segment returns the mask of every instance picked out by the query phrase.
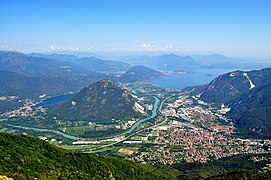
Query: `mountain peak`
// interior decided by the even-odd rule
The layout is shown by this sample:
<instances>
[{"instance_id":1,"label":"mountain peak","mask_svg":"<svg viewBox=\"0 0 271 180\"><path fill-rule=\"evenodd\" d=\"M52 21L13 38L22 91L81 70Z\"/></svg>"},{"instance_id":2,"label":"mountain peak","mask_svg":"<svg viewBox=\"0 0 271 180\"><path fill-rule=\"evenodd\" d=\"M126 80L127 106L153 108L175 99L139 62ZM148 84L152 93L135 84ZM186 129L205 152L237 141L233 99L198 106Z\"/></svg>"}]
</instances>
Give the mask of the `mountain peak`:
<instances>
[{"instance_id":1,"label":"mountain peak","mask_svg":"<svg viewBox=\"0 0 271 180\"><path fill-rule=\"evenodd\" d=\"M111 81L106 79L102 79L104 80L100 80L94 83L87 86L87 88L91 89L91 88L95 87L104 88L114 87L113 86L117 87L118 86Z\"/></svg>"},{"instance_id":2,"label":"mountain peak","mask_svg":"<svg viewBox=\"0 0 271 180\"><path fill-rule=\"evenodd\" d=\"M210 57L225 57L225 56L218 53L214 53L210 55L208 56Z\"/></svg>"},{"instance_id":3,"label":"mountain peak","mask_svg":"<svg viewBox=\"0 0 271 180\"><path fill-rule=\"evenodd\" d=\"M100 80L93 84L93 85L98 84L106 86L111 85L113 85L113 82L107 79L102 79L104 80Z\"/></svg>"}]
</instances>

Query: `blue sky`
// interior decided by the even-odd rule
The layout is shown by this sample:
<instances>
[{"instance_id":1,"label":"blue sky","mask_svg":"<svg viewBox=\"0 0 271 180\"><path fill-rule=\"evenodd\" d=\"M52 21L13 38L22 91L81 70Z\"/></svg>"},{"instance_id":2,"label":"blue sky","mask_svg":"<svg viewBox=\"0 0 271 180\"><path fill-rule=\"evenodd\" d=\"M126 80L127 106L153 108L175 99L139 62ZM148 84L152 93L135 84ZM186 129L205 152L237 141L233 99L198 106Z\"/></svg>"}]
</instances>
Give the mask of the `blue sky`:
<instances>
[{"instance_id":1,"label":"blue sky","mask_svg":"<svg viewBox=\"0 0 271 180\"><path fill-rule=\"evenodd\" d=\"M271 57L271 0L265 0L147 0L46 0L0 0L0 49L28 52L65 51L128 51L134 52L141 51L162 51L196 53L221 53L233 56L252 56Z\"/></svg>"}]
</instances>

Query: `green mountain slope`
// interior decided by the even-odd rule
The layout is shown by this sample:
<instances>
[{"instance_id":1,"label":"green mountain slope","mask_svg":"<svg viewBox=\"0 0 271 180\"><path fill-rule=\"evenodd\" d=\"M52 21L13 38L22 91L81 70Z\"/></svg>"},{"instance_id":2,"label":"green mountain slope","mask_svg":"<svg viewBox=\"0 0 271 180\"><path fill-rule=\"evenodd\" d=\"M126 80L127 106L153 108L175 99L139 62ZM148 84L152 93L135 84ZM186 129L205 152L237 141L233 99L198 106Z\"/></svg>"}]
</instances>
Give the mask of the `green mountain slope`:
<instances>
[{"instance_id":1,"label":"green mountain slope","mask_svg":"<svg viewBox=\"0 0 271 180\"><path fill-rule=\"evenodd\" d=\"M261 170L262 168L271 163L271 154L260 154L258 155L252 154L248 155L238 155L230 157L227 157L212 161L204 163L195 162L189 163L178 163L172 166L175 168L179 170L180 172L179 179L211 179L215 176L230 177L230 172L239 171L252 172ZM266 160L257 161L253 161L254 158L259 159L264 159ZM234 179L238 179L240 178L236 178Z\"/></svg>"},{"instance_id":2,"label":"green mountain slope","mask_svg":"<svg viewBox=\"0 0 271 180\"><path fill-rule=\"evenodd\" d=\"M154 78L156 78L163 75L163 74L158 71L155 70L147 67L146 66L136 65L138 66L134 66L127 70L118 80L118 81L123 82L130 82L141 81L150 80Z\"/></svg>"},{"instance_id":3,"label":"green mountain slope","mask_svg":"<svg viewBox=\"0 0 271 180\"><path fill-rule=\"evenodd\" d=\"M228 114L233 120L238 127L244 128L254 133L263 137L270 137L271 135L271 85L267 85L259 88L256 88L231 101L227 104L231 109Z\"/></svg>"},{"instance_id":4,"label":"green mountain slope","mask_svg":"<svg viewBox=\"0 0 271 180\"><path fill-rule=\"evenodd\" d=\"M243 71L236 71L221 75L216 78L204 87L203 91L201 93L201 99L207 102L218 103L225 103L247 92L248 92L254 88L254 86L257 88L266 85L271 84L271 68L266 68L264 69L251 71L247 72Z\"/></svg>"},{"instance_id":5,"label":"green mountain slope","mask_svg":"<svg viewBox=\"0 0 271 180\"><path fill-rule=\"evenodd\" d=\"M235 171L220 175L221 176L214 176L206 179L215 180L222 180L237 179L244 180L248 179L255 180L266 180L271 179L271 172L270 167L267 167L262 170L258 171L249 171L245 170Z\"/></svg>"},{"instance_id":6,"label":"green mountain slope","mask_svg":"<svg viewBox=\"0 0 271 180\"><path fill-rule=\"evenodd\" d=\"M68 72L56 72L48 74L45 76L28 76L13 72L4 71L0 71L0 96L16 95L25 98L29 97L32 98L36 98L40 95L45 93L51 96L54 96L66 93L72 91L77 91L81 89L90 83L92 83L100 79L108 77L102 74L96 73L91 74L87 75L79 75Z\"/></svg>"},{"instance_id":7,"label":"green mountain slope","mask_svg":"<svg viewBox=\"0 0 271 180\"><path fill-rule=\"evenodd\" d=\"M54 146L42 140L36 138L25 136L19 136L0 133L0 175L6 175L15 179L32 179L36 178L41 179L176 179L176 171L167 167L156 168L151 166L143 165L128 161L109 157L104 157L93 154L74 153Z\"/></svg>"},{"instance_id":8,"label":"green mountain slope","mask_svg":"<svg viewBox=\"0 0 271 180\"><path fill-rule=\"evenodd\" d=\"M26 75L37 76L47 75L48 73L57 72L67 72L67 70L78 73L87 73L87 71L73 63L61 61L55 59L51 59L44 57L36 57L27 55L23 53L21 53L14 51L0 51L0 70L3 71L9 71Z\"/></svg>"}]
</instances>

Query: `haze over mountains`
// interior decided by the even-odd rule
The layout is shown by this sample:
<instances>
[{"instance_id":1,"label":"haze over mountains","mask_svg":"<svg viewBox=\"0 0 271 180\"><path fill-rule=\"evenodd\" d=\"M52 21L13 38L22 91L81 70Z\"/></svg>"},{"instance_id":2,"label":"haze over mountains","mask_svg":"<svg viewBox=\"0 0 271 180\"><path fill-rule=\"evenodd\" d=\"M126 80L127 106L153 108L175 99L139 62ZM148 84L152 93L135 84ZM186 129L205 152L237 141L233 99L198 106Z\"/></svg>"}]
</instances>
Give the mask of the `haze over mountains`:
<instances>
[{"instance_id":1,"label":"haze over mountains","mask_svg":"<svg viewBox=\"0 0 271 180\"><path fill-rule=\"evenodd\" d=\"M77 56L64 54L52 54L48 55L40 54L35 54L33 53L29 56L41 57L63 61L72 63L80 67L89 71L104 72L109 73L113 73L117 71L125 71L130 67L132 67L129 64L111 60L104 60L91 56L93 57L88 57L78 58Z\"/></svg>"},{"instance_id":2,"label":"haze over mountains","mask_svg":"<svg viewBox=\"0 0 271 180\"><path fill-rule=\"evenodd\" d=\"M74 131L74 135L81 138L100 138L101 134L106 133L117 134L126 131L122 129L116 129L115 124L120 128L119 121L126 123L146 117L142 109L153 111L152 100L148 99L144 107L137 102L140 98L134 96L128 91L120 87L120 85L128 86L134 83L140 83L148 81L150 86L151 80L163 76L168 72L175 73L200 68L205 68L211 70L218 68L232 68L240 66L234 63L229 58L216 54L208 56L180 56L173 54L165 54L157 56L143 56L123 62L112 60L105 60L94 57L79 58L73 55L59 54L44 55L40 54L33 54L27 55L22 53L6 51L0 51L0 96L16 95L25 98L31 98L39 100L40 95L45 94L52 96L60 95L72 91L76 93L72 98L63 102L46 107L44 113L46 118L29 120L33 124L59 127L59 123L67 125L58 129L70 132ZM237 70L215 77L210 83L193 88L192 93L212 107L217 108L224 104L228 110L225 116L231 119L233 124L238 130L238 135L243 135L247 137L270 138L271 122L271 68L248 71ZM40 164L36 170L42 172L54 172L46 176L51 175L55 177L69 177L78 176L78 170L86 177L94 177L92 168L82 168L84 162L78 156L83 157L90 161L89 166L93 166L93 162L101 163L96 176L109 177L120 177L116 173L122 173L122 171L115 171L112 163L123 164L123 169L135 168L131 176L138 175L138 169L143 170L142 179L149 178L140 165L112 159L107 159L105 163L103 158L98 156L86 156L79 154L72 154L54 148L35 139L11 136L4 136L0 134L0 141L3 137L15 142L22 139L23 145L15 144L21 149L28 145L28 140L35 142L35 147L39 152L48 149L62 155L60 159L50 154L34 153L31 148L27 149L25 157L32 158L38 157L39 161L49 165L61 159L61 167L57 165L57 169L74 172L58 175L51 168L44 170L44 166ZM189 164L184 164L175 164L175 167L183 173L183 177L191 177L190 172L202 177L196 170L187 171ZM232 170L233 165L229 167L219 160L210 165L215 168L228 168ZM171 92L158 87L158 97L163 97L163 93L169 92L171 98L180 91ZM154 171L159 174L164 172L163 168L156 169L148 166L145 172ZM68 163L69 159L77 160L76 173ZM198 168L200 172L209 166L204 164L200 166L192 164L193 168ZM167 176L176 177L177 173L173 169L168 169ZM18 162L19 165L32 171L31 167L23 162ZM68 128L67 124L75 125L83 123L83 130L79 131L81 127L72 126ZM104 125L110 127L96 132L96 128ZM207 168L210 174L218 175L223 173L217 173ZM254 167L248 159L241 159L246 163ZM25 173L19 169L15 172L20 172L23 178ZM146 93L145 100L153 94ZM2 163L11 163L6 158ZM14 175L11 169L4 170ZM231 158L224 160L229 163ZM94 124L91 130L87 128ZM130 178L130 175L120 176ZM15 103L14 108L20 106ZM30 122L24 121L26 126ZM144 125L138 128L144 129ZM1 142L7 143L6 139ZM51 161L47 162L49 156Z\"/></svg>"},{"instance_id":3,"label":"haze over mountains","mask_svg":"<svg viewBox=\"0 0 271 180\"><path fill-rule=\"evenodd\" d=\"M0 51L0 71L9 71L9 80L7 81L6 73L0 73L2 82L2 94L5 95L7 91L9 95L20 90L22 95L25 94L31 94L32 97L45 93L53 96L58 94L77 91L91 83L103 79L110 79L115 82L131 82L143 80L150 80L163 75L162 73L143 66L152 67L156 69L167 70L185 70L194 67L200 67L201 63L190 56L186 56L184 57L173 54L166 54L158 56L142 56L130 59L129 62L132 64L137 64L141 66L132 67L132 65L118 61L108 60L104 60L92 57L79 58L73 55L61 54L53 54L47 55L35 53L27 55L22 53L11 51ZM211 59L215 57L211 56L210 62L215 62ZM224 57L223 56L222 61L228 58ZM220 57L220 55L215 55L216 57ZM10 88L15 84L14 88Z\"/></svg>"},{"instance_id":4,"label":"haze over mountains","mask_svg":"<svg viewBox=\"0 0 271 180\"><path fill-rule=\"evenodd\" d=\"M129 56L122 58L118 58L122 61L135 65L142 65L150 67L155 69L174 70L184 70L189 68L193 68L197 67L200 68L215 69L213 68L222 69L237 69L235 68L249 69L266 67L266 64L246 62L246 61L240 59L228 57L216 53L209 55L188 55L184 56L171 53L172 54L150 55L139 55Z\"/></svg>"},{"instance_id":5,"label":"haze over mountains","mask_svg":"<svg viewBox=\"0 0 271 180\"><path fill-rule=\"evenodd\" d=\"M136 0L132 1L122 0L115 1L105 0L39 0L1 0L0 6L0 180L147 180L255 180L271 180L271 12L271 1L213 0Z\"/></svg>"},{"instance_id":6,"label":"haze over mountains","mask_svg":"<svg viewBox=\"0 0 271 180\"><path fill-rule=\"evenodd\" d=\"M74 92L79 90L93 82L103 79L111 79L115 82L133 82L137 80L148 80L163 75L155 70L144 71L148 68L140 67L132 67L131 65L117 61L103 60L94 57L86 58L78 58L75 56L59 54L46 55L36 54L27 55L22 53L7 51L0 51L0 63L1 89L1 95L10 95L18 93L25 97L27 96L36 97L41 94L47 94L53 96L73 91ZM140 70L141 68L145 69Z\"/></svg>"},{"instance_id":7,"label":"haze over mountains","mask_svg":"<svg viewBox=\"0 0 271 180\"><path fill-rule=\"evenodd\" d=\"M154 56L149 56L145 55L145 56L132 57L128 57L127 60L123 59L123 60L135 65L144 65L152 68L161 69L175 69L182 68L193 67L197 66L196 62L192 57L188 56L186 56L184 57L173 54L162 54L164 55Z\"/></svg>"}]
</instances>

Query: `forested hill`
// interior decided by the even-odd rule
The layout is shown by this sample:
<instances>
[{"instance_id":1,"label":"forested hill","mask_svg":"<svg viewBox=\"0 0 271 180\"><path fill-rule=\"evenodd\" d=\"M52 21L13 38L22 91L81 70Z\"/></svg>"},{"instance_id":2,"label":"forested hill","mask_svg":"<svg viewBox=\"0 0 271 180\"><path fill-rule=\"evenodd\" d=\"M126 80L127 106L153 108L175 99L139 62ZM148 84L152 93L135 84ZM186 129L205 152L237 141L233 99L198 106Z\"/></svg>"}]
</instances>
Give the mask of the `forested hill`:
<instances>
[{"instance_id":1,"label":"forested hill","mask_svg":"<svg viewBox=\"0 0 271 180\"><path fill-rule=\"evenodd\" d=\"M146 165L141 165L130 161L109 157L104 157L93 154L74 153L54 146L42 140L36 138L25 136L20 136L0 133L0 175L3 175L17 179L63 179L120 179L176 179L177 171L167 167L160 167L158 168Z\"/></svg>"},{"instance_id":2,"label":"forested hill","mask_svg":"<svg viewBox=\"0 0 271 180\"><path fill-rule=\"evenodd\" d=\"M271 134L270 132L271 128L271 85L267 85L259 88L256 88L229 102L227 106L231 108L228 114L229 117L233 119L233 120L237 126L248 130L256 137L266 138L270 138Z\"/></svg>"},{"instance_id":3,"label":"forested hill","mask_svg":"<svg viewBox=\"0 0 271 180\"><path fill-rule=\"evenodd\" d=\"M93 121L103 123L111 123L113 119L129 119L140 115L135 108L135 104L136 100L128 91L123 89L119 87L115 84L108 80L100 80L84 88L78 93L70 100L50 107L50 112L56 116L58 115L62 118L70 120L75 120L80 119Z\"/></svg>"},{"instance_id":4,"label":"forested hill","mask_svg":"<svg viewBox=\"0 0 271 180\"><path fill-rule=\"evenodd\" d=\"M269 171L264 174L259 174L261 170L267 166L271 163L271 154L270 153L266 154L251 154L239 155L228 157L223 158L216 160L211 161L204 163L196 162L188 163L184 162L178 163L172 166L180 171L179 179L187 180L188 179L192 180L207 179L255 179L260 179L264 177L270 177L266 179L270 179L271 175L271 171Z\"/></svg>"},{"instance_id":5,"label":"forested hill","mask_svg":"<svg viewBox=\"0 0 271 180\"><path fill-rule=\"evenodd\" d=\"M219 76L213 80L208 84L204 86L203 90L201 93L201 99L207 102L218 103L218 104L223 103L225 103L255 88L258 88L265 85L271 84L271 68L265 68L265 69L249 71L236 71L225 74Z\"/></svg>"}]
</instances>

